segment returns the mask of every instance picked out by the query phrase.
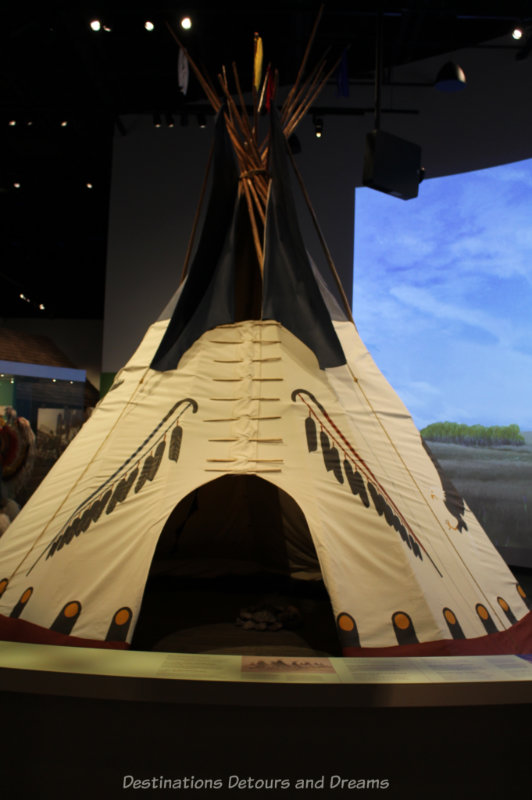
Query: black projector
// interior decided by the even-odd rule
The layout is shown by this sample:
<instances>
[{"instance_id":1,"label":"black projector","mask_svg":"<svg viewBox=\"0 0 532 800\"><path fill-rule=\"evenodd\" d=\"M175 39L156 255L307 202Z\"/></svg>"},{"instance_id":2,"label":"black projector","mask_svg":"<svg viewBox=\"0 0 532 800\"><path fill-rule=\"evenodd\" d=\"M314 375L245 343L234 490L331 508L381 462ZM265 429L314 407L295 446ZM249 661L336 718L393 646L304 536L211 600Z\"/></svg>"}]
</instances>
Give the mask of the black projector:
<instances>
[{"instance_id":1,"label":"black projector","mask_svg":"<svg viewBox=\"0 0 532 800\"><path fill-rule=\"evenodd\" d=\"M378 130L374 130L367 134L363 174L363 185L405 200L417 197L420 183L423 177L423 171L421 167L421 148L415 144L388 133Z\"/></svg>"}]
</instances>

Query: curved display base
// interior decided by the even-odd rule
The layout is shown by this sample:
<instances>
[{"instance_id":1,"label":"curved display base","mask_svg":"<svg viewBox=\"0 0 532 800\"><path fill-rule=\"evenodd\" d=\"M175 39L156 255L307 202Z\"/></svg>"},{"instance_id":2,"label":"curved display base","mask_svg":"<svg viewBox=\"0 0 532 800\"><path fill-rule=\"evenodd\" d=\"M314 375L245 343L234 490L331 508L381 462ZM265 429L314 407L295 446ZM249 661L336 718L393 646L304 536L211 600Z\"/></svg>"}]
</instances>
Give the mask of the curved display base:
<instances>
[{"instance_id":1,"label":"curved display base","mask_svg":"<svg viewBox=\"0 0 532 800\"><path fill-rule=\"evenodd\" d=\"M2 713L4 721L2 785L13 797L116 798L136 789L148 797L162 789L172 790L184 798L220 798L276 796L291 798L351 796L352 790L382 791L394 799L504 797L514 788L529 795L529 722L532 705L532 657L325 658L302 656L219 656L106 650L0 642L0 677Z\"/></svg>"}]
</instances>

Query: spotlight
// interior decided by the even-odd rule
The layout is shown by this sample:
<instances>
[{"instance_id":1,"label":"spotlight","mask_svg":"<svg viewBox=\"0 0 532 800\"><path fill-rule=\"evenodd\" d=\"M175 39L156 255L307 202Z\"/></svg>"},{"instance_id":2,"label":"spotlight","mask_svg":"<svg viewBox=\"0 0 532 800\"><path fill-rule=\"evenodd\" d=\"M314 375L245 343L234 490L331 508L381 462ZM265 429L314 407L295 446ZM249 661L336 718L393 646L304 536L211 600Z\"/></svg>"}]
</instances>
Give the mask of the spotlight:
<instances>
[{"instance_id":1,"label":"spotlight","mask_svg":"<svg viewBox=\"0 0 532 800\"><path fill-rule=\"evenodd\" d=\"M21 188L21 183L19 182L14 182L13 184L14 188L19 189Z\"/></svg>"},{"instance_id":2,"label":"spotlight","mask_svg":"<svg viewBox=\"0 0 532 800\"><path fill-rule=\"evenodd\" d=\"M513 29L512 34L512 38L513 36L514 40L521 40L524 34L523 28L521 26L517 26Z\"/></svg>"},{"instance_id":3,"label":"spotlight","mask_svg":"<svg viewBox=\"0 0 532 800\"><path fill-rule=\"evenodd\" d=\"M10 120L8 124L12 127L16 126L17 123L16 120Z\"/></svg>"},{"instance_id":4,"label":"spotlight","mask_svg":"<svg viewBox=\"0 0 532 800\"><path fill-rule=\"evenodd\" d=\"M181 19L180 23L181 27L185 30L190 30L192 26L192 21L190 17L186 16Z\"/></svg>"},{"instance_id":5,"label":"spotlight","mask_svg":"<svg viewBox=\"0 0 532 800\"><path fill-rule=\"evenodd\" d=\"M156 128L160 128L162 124L161 122L161 118L160 114L156 112L156 113L153 114L153 123Z\"/></svg>"},{"instance_id":6,"label":"spotlight","mask_svg":"<svg viewBox=\"0 0 532 800\"><path fill-rule=\"evenodd\" d=\"M44 304L40 303L42 304L39 304L39 310L44 311L45 309L45 308Z\"/></svg>"},{"instance_id":7,"label":"spotlight","mask_svg":"<svg viewBox=\"0 0 532 800\"><path fill-rule=\"evenodd\" d=\"M315 116L314 119L314 124L315 134L316 138L322 138L323 134L323 119Z\"/></svg>"},{"instance_id":8,"label":"spotlight","mask_svg":"<svg viewBox=\"0 0 532 800\"><path fill-rule=\"evenodd\" d=\"M466 76L460 66L453 62L447 62L440 70L435 81L435 88L444 92L455 92L464 89L466 85Z\"/></svg>"},{"instance_id":9,"label":"spotlight","mask_svg":"<svg viewBox=\"0 0 532 800\"><path fill-rule=\"evenodd\" d=\"M103 29L106 32L111 32L111 27L106 25L102 25Z\"/></svg>"},{"instance_id":10,"label":"spotlight","mask_svg":"<svg viewBox=\"0 0 532 800\"><path fill-rule=\"evenodd\" d=\"M102 24L101 26L101 22L99 19L95 19L90 22L90 27L92 31L97 32L101 30Z\"/></svg>"},{"instance_id":11,"label":"spotlight","mask_svg":"<svg viewBox=\"0 0 532 800\"><path fill-rule=\"evenodd\" d=\"M66 120L62 120L59 126L64 128L68 126L68 121Z\"/></svg>"},{"instance_id":12,"label":"spotlight","mask_svg":"<svg viewBox=\"0 0 532 800\"><path fill-rule=\"evenodd\" d=\"M93 184L91 182L87 182L86 184L86 188L88 189L92 189L93 188Z\"/></svg>"},{"instance_id":13,"label":"spotlight","mask_svg":"<svg viewBox=\"0 0 532 800\"><path fill-rule=\"evenodd\" d=\"M172 115L169 113L167 114L166 115L166 123L169 128L171 128L175 127L174 119Z\"/></svg>"},{"instance_id":14,"label":"spotlight","mask_svg":"<svg viewBox=\"0 0 532 800\"><path fill-rule=\"evenodd\" d=\"M153 31L155 27L154 23L148 20L147 20L144 25L144 26L147 31L151 32Z\"/></svg>"},{"instance_id":15,"label":"spotlight","mask_svg":"<svg viewBox=\"0 0 532 800\"><path fill-rule=\"evenodd\" d=\"M198 126L202 129L205 129L207 125L206 118L204 114L198 114L197 117Z\"/></svg>"}]
</instances>

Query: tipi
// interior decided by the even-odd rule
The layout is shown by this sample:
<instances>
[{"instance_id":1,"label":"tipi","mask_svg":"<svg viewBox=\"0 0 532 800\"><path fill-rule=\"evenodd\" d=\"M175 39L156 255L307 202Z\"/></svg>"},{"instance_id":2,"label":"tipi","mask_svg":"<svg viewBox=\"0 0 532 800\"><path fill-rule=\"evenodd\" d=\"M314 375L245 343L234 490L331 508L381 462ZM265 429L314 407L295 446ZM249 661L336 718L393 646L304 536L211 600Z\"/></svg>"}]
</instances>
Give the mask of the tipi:
<instances>
[{"instance_id":1,"label":"tipi","mask_svg":"<svg viewBox=\"0 0 532 800\"><path fill-rule=\"evenodd\" d=\"M279 117L272 111L270 131L262 143L242 100L238 108L223 77L224 107L206 82L205 88L218 113L210 193L199 242L188 273L163 316L153 324L103 400L0 541L0 639L118 648L130 644L155 549L169 518L179 532L183 565L192 568L197 554L234 569L239 557L249 566L257 556L275 569L282 563L294 576L324 576L345 655L425 655L532 652L532 616L527 598L466 505L438 470L403 404L380 373L361 340L348 311L340 308L309 259L299 230L289 178L290 158L286 141L327 76L321 66L290 92ZM204 553L203 523L217 517L218 545Z\"/></svg>"}]
</instances>

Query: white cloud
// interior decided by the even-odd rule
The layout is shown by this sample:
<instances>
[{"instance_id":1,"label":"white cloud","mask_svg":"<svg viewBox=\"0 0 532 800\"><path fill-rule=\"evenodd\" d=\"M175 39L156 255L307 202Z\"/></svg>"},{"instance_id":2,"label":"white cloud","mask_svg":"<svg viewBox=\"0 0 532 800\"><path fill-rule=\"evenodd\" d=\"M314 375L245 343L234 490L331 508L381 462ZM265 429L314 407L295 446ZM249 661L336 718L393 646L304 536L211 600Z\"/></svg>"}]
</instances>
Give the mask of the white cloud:
<instances>
[{"instance_id":1,"label":"white cloud","mask_svg":"<svg viewBox=\"0 0 532 800\"><path fill-rule=\"evenodd\" d=\"M439 319L456 321L469 326L475 327L485 332L507 346L510 346L515 334L513 327L504 320L494 318L492 314L474 308L461 306L440 301L428 290L410 286L399 286L390 289L390 293L403 303L409 305L423 313Z\"/></svg>"}]
</instances>

